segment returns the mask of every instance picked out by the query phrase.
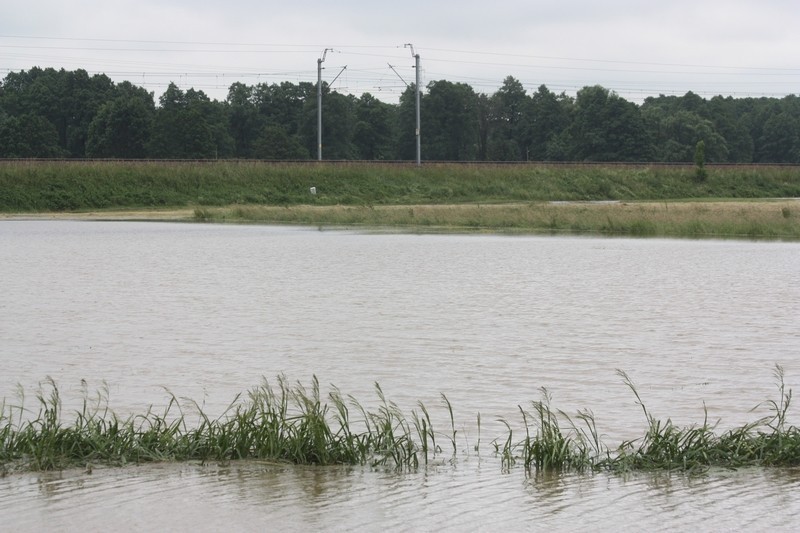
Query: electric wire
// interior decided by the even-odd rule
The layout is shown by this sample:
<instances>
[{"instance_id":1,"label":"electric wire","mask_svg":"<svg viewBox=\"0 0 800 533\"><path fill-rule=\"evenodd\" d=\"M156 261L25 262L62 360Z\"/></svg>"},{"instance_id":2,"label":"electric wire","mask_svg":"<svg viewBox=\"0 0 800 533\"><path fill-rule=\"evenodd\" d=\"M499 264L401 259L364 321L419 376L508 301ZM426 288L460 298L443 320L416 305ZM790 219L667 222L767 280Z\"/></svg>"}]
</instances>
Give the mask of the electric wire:
<instances>
[{"instance_id":1,"label":"electric wire","mask_svg":"<svg viewBox=\"0 0 800 533\"><path fill-rule=\"evenodd\" d=\"M392 68L411 73L415 70L405 45L335 45L191 41L170 41L65 37L41 37L21 35L0 35L0 65L10 65L0 70L7 74L32 67L9 68L11 64L36 63L57 65L62 68L83 69L92 74L104 74L115 80L126 80L146 88L160 89L174 82L178 85L216 91L213 97L223 99L232 83L256 84L289 81L316 83L316 75L311 58L316 58L322 48L331 48L342 57L394 62L392 67L367 64L349 67L345 79L337 81L332 89L347 93L377 93L395 101L406 88L397 80ZM800 83L800 68L736 66L546 56L439 48L421 48L423 88L431 79L470 84L476 92L490 94L498 90L507 76L512 76L531 92L543 84L555 92L575 94L584 86L599 85L637 102L650 95L694 93L703 96L725 95L782 97L791 94ZM297 66L306 61L310 68L262 68L253 66L251 61L231 61L231 57L248 58L263 53L266 64L278 57ZM616 79L596 75L617 74ZM479 69L482 75L470 74ZM34 42L17 44L21 40ZM164 56L148 60L153 55ZM54 45L40 43L66 43Z\"/></svg>"}]
</instances>

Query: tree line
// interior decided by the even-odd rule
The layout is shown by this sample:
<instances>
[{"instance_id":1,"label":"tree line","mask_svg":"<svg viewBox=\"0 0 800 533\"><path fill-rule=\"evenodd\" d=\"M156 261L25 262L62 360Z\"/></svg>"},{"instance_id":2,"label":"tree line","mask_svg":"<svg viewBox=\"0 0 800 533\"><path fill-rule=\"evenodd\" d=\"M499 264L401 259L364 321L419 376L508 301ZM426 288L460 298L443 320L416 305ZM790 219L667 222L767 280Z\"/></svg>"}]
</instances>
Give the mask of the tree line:
<instances>
[{"instance_id":1,"label":"tree line","mask_svg":"<svg viewBox=\"0 0 800 533\"><path fill-rule=\"evenodd\" d=\"M706 161L722 163L800 163L800 97L793 95L780 98L739 98L716 96L707 100L690 91L682 96L649 96L640 106L599 85L584 87L574 96L554 93L544 85L529 94L518 80L509 76L494 94L477 93L469 84L439 80L429 82L421 97L421 147L423 160L474 161L593 161L692 162L698 142L703 140ZM231 84L225 101L212 100L202 90L183 90L171 83L156 103L153 93L126 81L117 84L105 75L90 75L84 70L33 69L9 73L0 83L0 157L129 158L209 158L308 159L317 157L317 91L314 83ZM415 88L409 86L396 105L387 103L366 92L359 97L338 93L323 83L323 154L326 159L411 160L416 156Z\"/></svg>"}]
</instances>

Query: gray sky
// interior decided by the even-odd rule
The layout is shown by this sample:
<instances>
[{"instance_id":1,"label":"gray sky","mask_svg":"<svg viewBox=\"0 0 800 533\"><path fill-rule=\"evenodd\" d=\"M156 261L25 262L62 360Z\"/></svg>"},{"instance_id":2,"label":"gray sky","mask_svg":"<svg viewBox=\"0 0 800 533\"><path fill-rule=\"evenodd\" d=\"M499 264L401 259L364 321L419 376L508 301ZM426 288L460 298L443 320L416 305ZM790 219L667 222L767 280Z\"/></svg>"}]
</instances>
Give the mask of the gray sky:
<instances>
[{"instance_id":1,"label":"gray sky","mask_svg":"<svg viewBox=\"0 0 800 533\"><path fill-rule=\"evenodd\" d=\"M184 89L194 87L217 99L224 99L231 83L317 82L317 60L328 47L322 76L335 90L358 95L367 91L386 101L395 103L406 82L414 82L413 58L405 43L412 43L421 60L421 85L437 79L468 83L478 92L494 93L508 74L520 80L530 93L543 83L553 91L573 94L583 86L600 84L637 103L648 95L696 93L707 98L718 94L740 96L781 96L800 93L800 9L794 0L677 0L654 2L647 0L568 1L518 0L477 1L469 0L409 0L393 3L358 0L305 1L205 0L0 0L0 75L37 66L104 72L116 81L128 80L160 95L171 80Z\"/></svg>"}]
</instances>

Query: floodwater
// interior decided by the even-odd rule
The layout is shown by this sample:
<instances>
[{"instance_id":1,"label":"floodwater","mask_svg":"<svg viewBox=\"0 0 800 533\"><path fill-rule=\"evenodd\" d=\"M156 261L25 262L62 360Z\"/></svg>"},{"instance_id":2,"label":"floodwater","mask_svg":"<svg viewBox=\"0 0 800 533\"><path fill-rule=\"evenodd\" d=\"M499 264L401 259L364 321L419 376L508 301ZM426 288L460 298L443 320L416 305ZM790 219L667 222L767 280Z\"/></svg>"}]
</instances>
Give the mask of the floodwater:
<instances>
[{"instance_id":1,"label":"floodwater","mask_svg":"<svg viewBox=\"0 0 800 533\"><path fill-rule=\"evenodd\" d=\"M332 384L369 407L376 400L374 382L407 413L422 400L436 421L448 421L441 394L454 406L459 450L456 458L411 473L365 467L301 467L254 462L165 464L10 475L0 478L0 529L20 531L195 530L556 530L795 529L800 523L800 469L747 469L688 476L680 473L529 476L518 466L504 472L489 443L506 437L500 418L518 424L520 410L550 391L553 407L571 413L590 408L609 447L644 434L645 416L616 370L627 371L651 414L682 426L702 423L705 411L723 430L770 414L763 401L778 398L775 364L784 367L787 387L797 389L800 381L800 243L480 235L424 235L317 230L308 228L129 222L31 221L0 221L0 398L16 404L21 386L29 403L47 376L57 381L67 412L80 404L84 381L90 391L107 390L109 406L121 416L166 406L170 393L182 399L188 413L194 400L211 416L220 415L237 394L282 374L307 386L316 375L326 392ZM792 410L788 422L799 423Z\"/></svg>"}]
</instances>

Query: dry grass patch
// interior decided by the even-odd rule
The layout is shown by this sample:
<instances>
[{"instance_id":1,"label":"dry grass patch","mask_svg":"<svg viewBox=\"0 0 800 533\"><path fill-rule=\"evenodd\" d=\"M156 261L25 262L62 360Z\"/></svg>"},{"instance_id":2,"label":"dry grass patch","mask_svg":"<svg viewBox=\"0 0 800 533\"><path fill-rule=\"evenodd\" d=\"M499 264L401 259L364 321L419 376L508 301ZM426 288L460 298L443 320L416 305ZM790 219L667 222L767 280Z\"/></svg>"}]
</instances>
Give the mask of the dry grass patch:
<instances>
[{"instance_id":1,"label":"dry grass patch","mask_svg":"<svg viewBox=\"0 0 800 533\"><path fill-rule=\"evenodd\" d=\"M440 231L482 231L552 233L558 232L645 236L758 238L800 239L800 200L780 200L645 202L548 202L477 204L366 205L362 206L334 205L329 206L309 205L284 206L264 205L237 205L225 207L199 207L195 209L159 209L115 210L22 214L0 214L0 218L9 219L144 220L190 220L208 222L249 222L341 227L388 227L406 229Z\"/></svg>"},{"instance_id":2,"label":"dry grass patch","mask_svg":"<svg viewBox=\"0 0 800 533\"><path fill-rule=\"evenodd\" d=\"M195 211L195 219L209 221L233 221L340 226L375 226L458 229L499 231L564 232L657 236L800 238L800 200L778 200L774 201L712 202L553 202L498 204L469 204L382 206L238 206L223 208L203 208Z\"/></svg>"}]
</instances>

